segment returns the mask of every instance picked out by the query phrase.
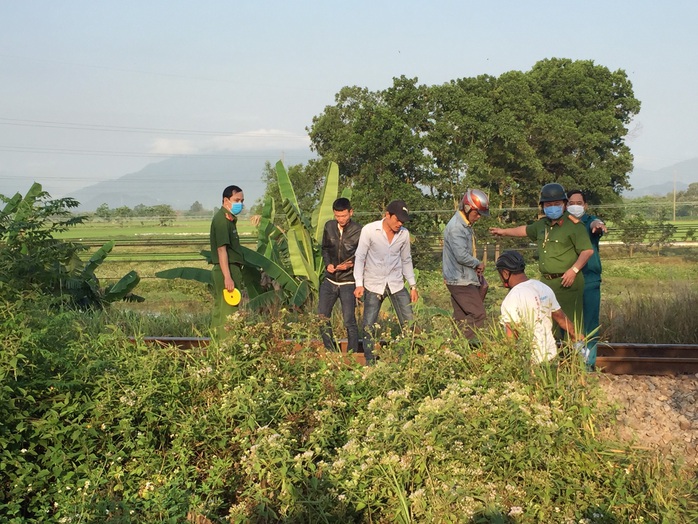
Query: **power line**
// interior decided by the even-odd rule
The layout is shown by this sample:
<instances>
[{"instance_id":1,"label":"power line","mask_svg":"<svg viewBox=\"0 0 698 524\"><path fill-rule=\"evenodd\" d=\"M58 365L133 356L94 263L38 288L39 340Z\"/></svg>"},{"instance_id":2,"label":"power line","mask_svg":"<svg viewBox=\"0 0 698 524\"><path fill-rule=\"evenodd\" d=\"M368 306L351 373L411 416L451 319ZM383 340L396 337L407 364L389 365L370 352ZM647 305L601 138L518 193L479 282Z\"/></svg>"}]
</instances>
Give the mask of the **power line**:
<instances>
[{"instance_id":1,"label":"power line","mask_svg":"<svg viewBox=\"0 0 698 524\"><path fill-rule=\"evenodd\" d=\"M217 131L208 131L181 129L175 129L140 127L108 125L104 124L90 124L71 122L64 122L37 120L16 119L3 117L0 117L0 125L65 129L111 132L134 133L157 134L192 135L201 136L220 136L246 138L308 138L308 134L272 133L267 133L261 134L253 131L247 132Z\"/></svg>"},{"instance_id":2,"label":"power line","mask_svg":"<svg viewBox=\"0 0 698 524\"><path fill-rule=\"evenodd\" d=\"M255 158L266 159L268 155L262 154L228 153L154 153L123 151L85 150L62 148L43 148L19 146L4 146L0 145L0 151L27 153L60 154L82 156L101 156L124 157L163 158L168 158L173 157L184 158L188 157L195 158L209 157L240 158ZM283 153L287 156L295 156L285 153ZM278 148L277 149L282 150L285 148Z\"/></svg>"},{"instance_id":3,"label":"power line","mask_svg":"<svg viewBox=\"0 0 698 524\"><path fill-rule=\"evenodd\" d=\"M4 53L0 53L0 58L41 63L49 63L89 69L107 70L122 73L129 73L149 76L175 78L179 79L238 85L239 85L239 79L227 79L206 77L177 73L152 71L139 69L127 68L98 64L85 64L61 60L55 60L43 58L17 56ZM313 93L321 93L325 91L319 89L310 87L307 83L300 86L284 83L283 88L284 91L292 90ZM280 84L272 82L266 83L259 83L249 82L246 84L251 86L274 87L279 87Z\"/></svg>"}]
</instances>

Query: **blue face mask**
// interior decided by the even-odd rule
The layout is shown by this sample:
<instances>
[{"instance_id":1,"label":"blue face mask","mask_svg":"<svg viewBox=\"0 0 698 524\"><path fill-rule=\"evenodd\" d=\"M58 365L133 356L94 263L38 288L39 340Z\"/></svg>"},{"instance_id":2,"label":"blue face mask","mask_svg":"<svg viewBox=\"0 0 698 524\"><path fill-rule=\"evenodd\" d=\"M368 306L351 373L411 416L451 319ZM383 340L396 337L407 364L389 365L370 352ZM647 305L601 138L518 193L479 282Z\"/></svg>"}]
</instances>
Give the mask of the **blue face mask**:
<instances>
[{"instance_id":1,"label":"blue face mask","mask_svg":"<svg viewBox=\"0 0 698 524\"><path fill-rule=\"evenodd\" d=\"M238 215L243 209L243 203L241 202L234 202L231 207L231 208L230 212L234 215Z\"/></svg>"},{"instance_id":2,"label":"blue face mask","mask_svg":"<svg viewBox=\"0 0 698 524\"><path fill-rule=\"evenodd\" d=\"M563 212L563 206L550 206L548 207L544 207L544 212L547 218L553 220L557 220L562 216Z\"/></svg>"}]
</instances>

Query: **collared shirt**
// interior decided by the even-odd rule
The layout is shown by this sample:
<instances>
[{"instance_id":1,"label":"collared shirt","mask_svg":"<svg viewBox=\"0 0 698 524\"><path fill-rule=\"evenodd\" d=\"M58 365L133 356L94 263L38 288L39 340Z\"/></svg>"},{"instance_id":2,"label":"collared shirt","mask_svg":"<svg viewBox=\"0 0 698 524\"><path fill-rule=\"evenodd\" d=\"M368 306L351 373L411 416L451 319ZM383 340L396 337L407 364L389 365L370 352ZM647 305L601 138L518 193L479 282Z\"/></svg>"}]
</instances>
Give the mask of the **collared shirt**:
<instances>
[{"instance_id":1,"label":"collared shirt","mask_svg":"<svg viewBox=\"0 0 698 524\"><path fill-rule=\"evenodd\" d=\"M218 247L226 246L229 263L242 263L243 260L240 248L240 241L236 226L237 217L233 215L225 208L221 207L214 216L211 223L210 232L211 261L214 265L219 263L218 254Z\"/></svg>"},{"instance_id":2,"label":"collared shirt","mask_svg":"<svg viewBox=\"0 0 698 524\"><path fill-rule=\"evenodd\" d=\"M444 229L444 246L442 256L442 272L446 285L481 285L476 270L481 263L475 256L475 238L472 226L462 211L455 213Z\"/></svg>"},{"instance_id":3,"label":"collared shirt","mask_svg":"<svg viewBox=\"0 0 698 524\"><path fill-rule=\"evenodd\" d=\"M565 272L577 261L579 254L583 251L593 249L589 236L585 227L579 220L565 212L560 219L553 221L547 218L542 218L526 227L527 236L531 239L537 241L540 272L544 274L560 274Z\"/></svg>"},{"instance_id":4,"label":"collared shirt","mask_svg":"<svg viewBox=\"0 0 698 524\"><path fill-rule=\"evenodd\" d=\"M412 286L416 285L415 275L411 255L409 231L402 226L390 242L383 228L383 219L368 224L362 228L358 246L355 257L354 276L357 287L365 287L368 291L382 295L387 285L392 295L404 287L404 278Z\"/></svg>"}]
</instances>

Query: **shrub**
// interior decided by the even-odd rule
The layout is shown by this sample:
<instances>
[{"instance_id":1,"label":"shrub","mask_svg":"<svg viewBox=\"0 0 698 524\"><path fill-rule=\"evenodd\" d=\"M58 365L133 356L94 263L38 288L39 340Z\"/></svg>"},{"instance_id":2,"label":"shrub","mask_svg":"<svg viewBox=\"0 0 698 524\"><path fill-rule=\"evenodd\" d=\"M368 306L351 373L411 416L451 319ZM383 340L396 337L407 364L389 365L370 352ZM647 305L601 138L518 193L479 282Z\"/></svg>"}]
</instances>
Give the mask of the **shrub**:
<instances>
[{"instance_id":1,"label":"shrub","mask_svg":"<svg viewBox=\"0 0 698 524\"><path fill-rule=\"evenodd\" d=\"M215 522L520 522L687 522L696 517L689 506L693 484L646 453L597 438L596 428L606 415L597 411L597 389L576 358L562 359L555 365L531 368L528 348L507 339L498 331L484 331L476 352L448 329L394 336L379 352L380 360L376 366L361 367L305 341L318 325L284 309L272 319L239 313L229 319L233 335L222 344L189 351L128 343L127 333L112 323L69 311L49 310L27 298L14 303L0 302L0 314L7 349L0 354L0 415L3 421L0 431L0 516L7 522L175 522L208 520Z\"/></svg>"}]
</instances>

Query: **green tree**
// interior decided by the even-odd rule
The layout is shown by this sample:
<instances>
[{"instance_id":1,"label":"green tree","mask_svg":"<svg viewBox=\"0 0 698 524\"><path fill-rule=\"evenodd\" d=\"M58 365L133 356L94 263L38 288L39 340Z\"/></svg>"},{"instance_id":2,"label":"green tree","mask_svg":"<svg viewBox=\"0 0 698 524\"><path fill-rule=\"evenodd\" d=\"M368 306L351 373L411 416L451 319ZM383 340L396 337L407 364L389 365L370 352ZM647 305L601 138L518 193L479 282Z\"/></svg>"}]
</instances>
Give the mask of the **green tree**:
<instances>
[{"instance_id":1,"label":"green tree","mask_svg":"<svg viewBox=\"0 0 698 524\"><path fill-rule=\"evenodd\" d=\"M312 126L309 130L313 149L325 160L333 161L338 164L343 183L359 190L354 192L353 203L356 208L380 213L393 198L402 198L409 204L415 203L425 196L419 184L424 184L429 163L424 149L423 134L430 125L425 104L426 87L416 85L417 79L395 78L393 87L384 91L371 92L364 88L354 87L344 87L335 97L336 105L326 107L324 113L314 118Z\"/></svg>"},{"instance_id":2,"label":"green tree","mask_svg":"<svg viewBox=\"0 0 698 524\"><path fill-rule=\"evenodd\" d=\"M150 211L148 207L141 203L133 207L132 214L135 217L144 217L149 216Z\"/></svg>"},{"instance_id":3,"label":"green tree","mask_svg":"<svg viewBox=\"0 0 698 524\"><path fill-rule=\"evenodd\" d=\"M125 221L133 216L133 211L127 206L120 206L112 211L111 215L113 219L117 221L118 224L123 225Z\"/></svg>"},{"instance_id":4,"label":"green tree","mask_svg":"<svg viewBox=\"0 0 698 524\"><path fill-rule=\"evenodd\" d=\"M538 62L529 73L532 84L540 95L537 99L542 105L538 107L537 115L531 126L532 140L545 170L566 187L579 186L588 191L592 201L617 202L620 190L630 188L627 175L632 169L632 154L623 140L628 131L627 126L640 109L640 102L634 98L632 86L623 70L613 72L588 60L551 59Z\"/></svg>"},{"instance_id":5,"label":"green tree","mask_svg":"<svg viewBox=\"0 0 698 524\"><path fill-rule=\"evenodd\" d=\"M636 248L643 243L649 231L650 226L642 216L635 214L622 220L620 223L621 241L628 247L629 256L632 257Z\"/></svg>"},{"instance_id":6,"label":"green tree","mask_svg":"<svg viewBox=\"0 0 698 524\"><path fill-rule=\"evenodd\" d=\"M111 215L112 213L107 203L104 203L97 207L94 214L97 217L107 221L111 219Z\"/></svg>"},{"instance_id":7,"label":"green tree","mask_svg":"<svg viewBox=\"0 0 698 524\"><path fill-rule=\"evenodd\" d=\"M309 132L312 148L324 159L338 163L343 183L359 189L353 201L361 210L381 211L392 198L401 198L414 208L452 207L467 187L481 187L490 194L493 206L535 206L540 186L555 180L568 187L578 187L590 193L590 203L618 201L621 189L629 187L627 175L632 169L632 156L624 140L629 122L640 109L624 70L611 71L590 61L574 61L567 59L550 59L539 62L528 72L511 71L498 77L486 76L458 79L443 85L431 86L417 85L417 79L395 78L390 88L374 92L358 87L345 87L335 96L335 103L313 119ZM432 224L415 224L419 227L430 228Z\"/></svg>"},{"instance_id":8,"label":"green tree","mask_svg":"<svg viewBox=\"0 0 698 524\"><path fill-rule=\"evenodd\" d=\"M698 215L698 182L690 183L687 189L676 193L676 217L693 217ZM673 200L673 193L671 197Z\"/></svg>"},{"instance_id":9,"label":"green tree","mask_svg":"<svg viewBox=\"0 0 698 524\"><path fill-rule=\"evenodd\" d=\"M197 199L190 207L189 212L192 214L199 214L203 212L204 211L204 207Z\"/></svg>"},{"instance_id":10,"label":"green tree","mask_svg":"<svg viewBox=\"0 0 698 524\"><path fill-rule=\"evenodd\" d=\"M661 248L671 245L671 239L678 229L668 221L668 212L665 210L661 210L656 224L648 229L648 238L650 247L654 246L657 250L657 254L659 255Z\"/></svg>"},{"instance_id":11,"label":"green tree","mask_svg":"<svg viewBox=\"0 0 698 524\"><path fill-rule=\"evenodd\" d=\"M149 209L150 216L158 217L160 227L161 226L168 226L172 225L176 217L176 213L171 205L165 204L161 204L159 205L151 206Z\"/></svg>"}]
</instances>

